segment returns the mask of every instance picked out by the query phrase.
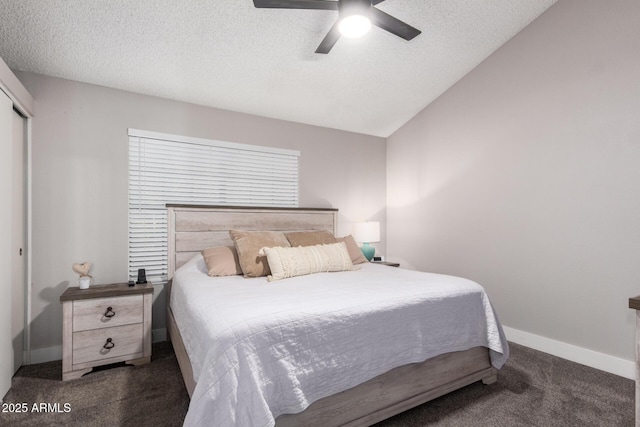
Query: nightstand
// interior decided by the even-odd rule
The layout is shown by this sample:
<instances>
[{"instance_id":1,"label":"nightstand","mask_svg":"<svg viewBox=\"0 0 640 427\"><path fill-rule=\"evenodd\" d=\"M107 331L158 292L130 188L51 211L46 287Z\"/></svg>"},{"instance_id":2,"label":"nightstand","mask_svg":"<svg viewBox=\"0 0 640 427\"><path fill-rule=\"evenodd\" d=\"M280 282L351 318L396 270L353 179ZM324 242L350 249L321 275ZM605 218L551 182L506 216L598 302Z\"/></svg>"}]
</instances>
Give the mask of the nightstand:
<instances>
[{"instance_id":1,"label":"nightstand","mask_svg":"<svg viewBox=\"0 0 640 427\"><path fill-rule=\"evenodd\" d=\"M373 264L377 264L394 267L399 267L400 265L400 263L391 262L383 261L372 261Z\"/></svg>"},{"instance_id":2,"label":"nightstand","mask_svg":"<svg viewBox=\"0 0 640 427\"><path fill-rule=\"evenodd\" d=\"M98 285L82 290L77 287L70 287L60 297L63 310L63 381L75 379L91 371L94 367L123 361L135 365L149 363L151 359L151 346L152 298L154 289L151 283L141 285L129 286L125 283L120 284Z\"/></svg>"}]
</instances>

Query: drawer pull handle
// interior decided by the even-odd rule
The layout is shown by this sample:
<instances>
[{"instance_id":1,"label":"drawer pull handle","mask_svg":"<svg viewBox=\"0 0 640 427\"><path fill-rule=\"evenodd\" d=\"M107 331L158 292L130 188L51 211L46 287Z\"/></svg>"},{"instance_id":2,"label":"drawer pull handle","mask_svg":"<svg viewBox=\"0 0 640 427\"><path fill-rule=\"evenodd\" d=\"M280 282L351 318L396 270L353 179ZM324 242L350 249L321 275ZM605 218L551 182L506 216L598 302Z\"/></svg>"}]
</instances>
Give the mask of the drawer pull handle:
<instances>
[{"instance_id":1,"label":"drawer pull handle","mask_svg":"<svg viewBox=\"0 0 640 427\"><path fill-rule=\"evenodd\" d=\"M104 349L110 349L114 347L115 347L115 345L112 341L112 338L108 338L103 346Z\"/></svg>"},{"instance_id":2,"label":"drawer pull handle","mask_svg":"<svg viewBox=\"0 0 640 427\"><path fill-rule=\"evenodd\" d=\"M113 311L112 307L108 307L105 312L104 317L110 318L111 317L115 316L116 313Z\"/></svg>"}]
</instances>

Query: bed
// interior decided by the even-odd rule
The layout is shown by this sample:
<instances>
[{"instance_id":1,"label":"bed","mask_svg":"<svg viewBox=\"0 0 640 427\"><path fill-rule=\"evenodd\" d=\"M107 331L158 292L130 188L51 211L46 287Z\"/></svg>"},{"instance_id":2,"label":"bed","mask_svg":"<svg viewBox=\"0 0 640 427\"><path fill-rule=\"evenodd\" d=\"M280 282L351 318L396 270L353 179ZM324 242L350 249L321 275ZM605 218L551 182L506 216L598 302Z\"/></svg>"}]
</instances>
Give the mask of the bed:
<instances>
[{"instance_id":1,"label":"bed","mask_svg":"<svg viewBox=\"0 0 640 427\"><path fill-rule=\"evenodd\" d=\"M174 279L167 285L167 328L192 402L184 424L189 425L363 426L372 424L477 381L489 384L497 380L497 370L508 358L508 346L501 327L482 288L474 282L450 276L435 275L365 263L356 271L315 274L272 282L264 278L208 278L199 252L208 247L233 245L228 233L231 229L282 231L326 231L336 234L337 209L262 208L168 205L169 223L169 276ZM423 278L444 284L454 297L419 283ZM422 318L429 316L434 335L428 336L413 324L427 321ZM262 356L262 346L282 357ZM252 319L239 317L242 306ZM457 334L437 333L455 327ZM399 308L387 306L391 300L397 300ZM243 335L240 345L230 339ZM407 349L398 339L412 342ZM423 302L425 293L432 293L428 302ZM424 317L425 308L416 304L429 304ZM217 325L203 329L200 324ZM383 335L374 338L374 330ZM332 347L341 340L342 347Z\"/></svg>"}]
</instances>

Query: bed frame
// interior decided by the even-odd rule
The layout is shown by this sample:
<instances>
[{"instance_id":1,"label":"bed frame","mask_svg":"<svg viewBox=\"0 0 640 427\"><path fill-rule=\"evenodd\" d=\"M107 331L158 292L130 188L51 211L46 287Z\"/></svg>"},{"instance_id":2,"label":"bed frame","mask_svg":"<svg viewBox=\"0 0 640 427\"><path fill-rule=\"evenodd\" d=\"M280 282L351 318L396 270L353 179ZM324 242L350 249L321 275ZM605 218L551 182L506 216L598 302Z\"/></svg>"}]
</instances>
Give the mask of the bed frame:
<instances>
[{"instance_id":1,"label":"bed frame","mask_svg":"<svg viewBox=\"0 0 640 427\"><path fill-rule=\"evenodd\" d=\"M368 426L477 381L490 384L497 380L497 370L491 366L488 348L475 347L465 351L444 354L419 363L401 366L350 389L318 400L301 413L280 415L276 420L276 427L298 426ZM327 230L336 233L337 209L273 208L179 205L167 205L168 215L169 279L173 277L175 270L203 249L209 247L233 244L228 234L229 229L288 231ZM190 361L169 305L171 286L171 280L167 286L167 326L168 336L174 348L187 390L191 396L196 385Z\"/></svg>"}]
</instances>

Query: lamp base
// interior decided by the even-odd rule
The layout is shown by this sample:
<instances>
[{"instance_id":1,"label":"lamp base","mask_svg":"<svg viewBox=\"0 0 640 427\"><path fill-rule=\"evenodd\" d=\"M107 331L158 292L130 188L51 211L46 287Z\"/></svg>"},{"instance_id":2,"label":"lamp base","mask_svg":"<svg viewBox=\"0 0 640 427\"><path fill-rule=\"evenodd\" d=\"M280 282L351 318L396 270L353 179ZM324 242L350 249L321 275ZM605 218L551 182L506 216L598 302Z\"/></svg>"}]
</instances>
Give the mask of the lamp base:
<instances>
[{"instance_id":1,"label":"lamp base","mask_svg":"<svg viewBox=\"0 0 640 427\"><path fill-rule=\"evenodd\" d=\"M371 261L375 253L375 248L369 245L371 244L368 243L363 243L363 246L360 248L363 254L368 261Z\"/></svg>"}]
</instances>

